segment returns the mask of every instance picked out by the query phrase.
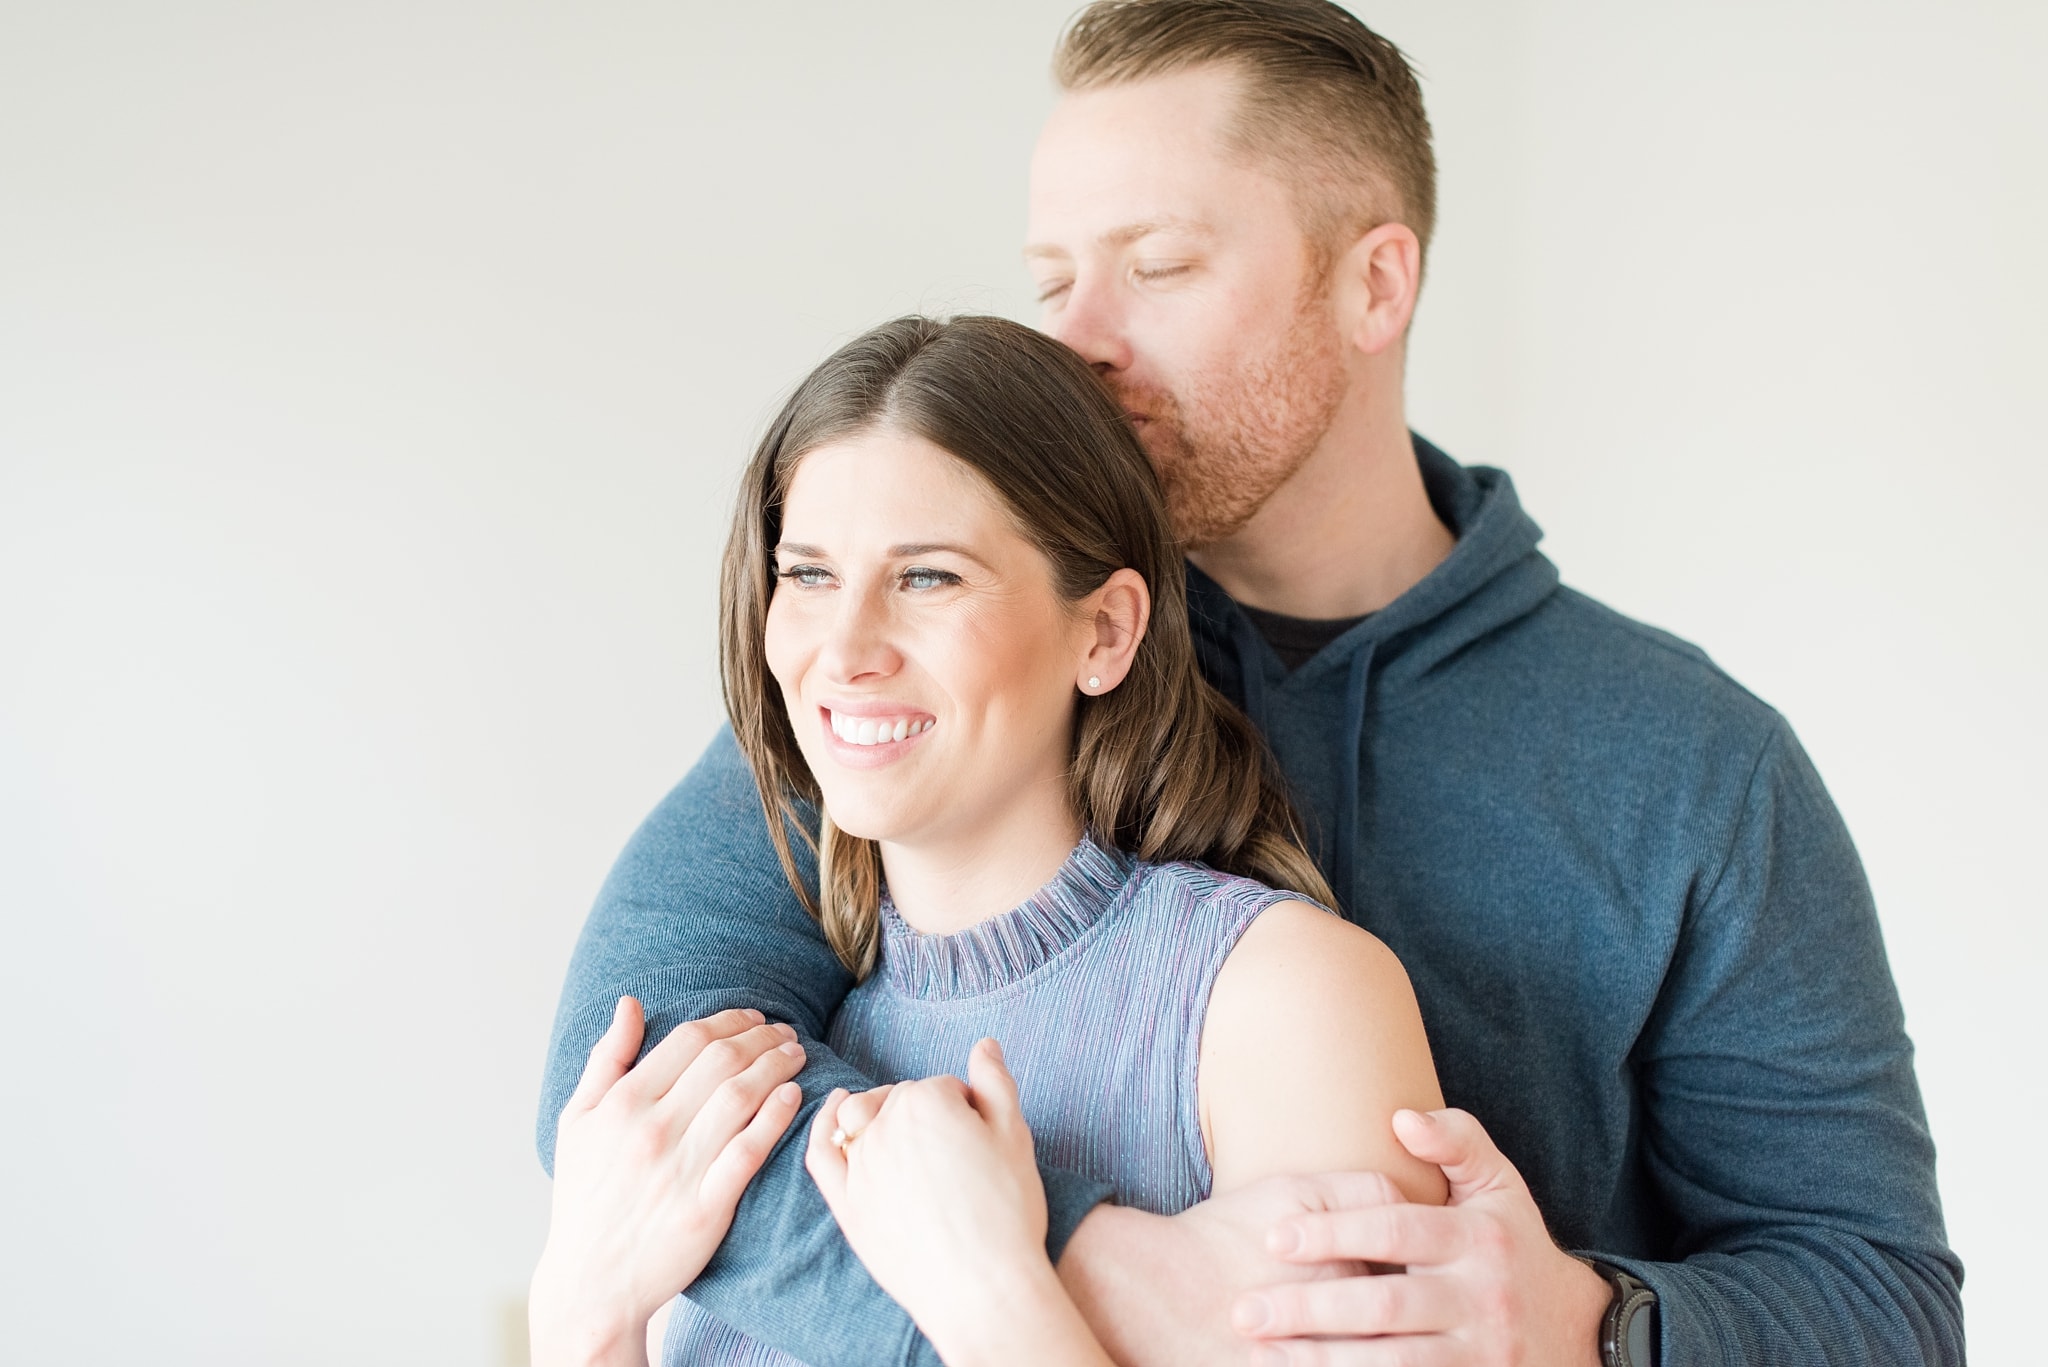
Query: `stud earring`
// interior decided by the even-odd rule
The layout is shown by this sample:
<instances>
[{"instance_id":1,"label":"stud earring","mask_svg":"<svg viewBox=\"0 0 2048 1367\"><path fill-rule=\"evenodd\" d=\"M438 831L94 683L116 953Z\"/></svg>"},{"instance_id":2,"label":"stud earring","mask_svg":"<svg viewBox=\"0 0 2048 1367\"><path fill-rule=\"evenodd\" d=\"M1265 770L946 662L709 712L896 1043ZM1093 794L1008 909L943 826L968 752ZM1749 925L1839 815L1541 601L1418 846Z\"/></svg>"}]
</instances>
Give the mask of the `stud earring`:
<instances>
[{"instance_id":1,"label":"stud earring","mask_svg":"<svg viewBox=\"0 0 2048 1367\"><path fill-rule=\"evenodd\" d=\"M1087 682L1087 688L1091 691L1101 688L1101 682L1098 676L1091 676Z\"/></svg>"}]
</instances>

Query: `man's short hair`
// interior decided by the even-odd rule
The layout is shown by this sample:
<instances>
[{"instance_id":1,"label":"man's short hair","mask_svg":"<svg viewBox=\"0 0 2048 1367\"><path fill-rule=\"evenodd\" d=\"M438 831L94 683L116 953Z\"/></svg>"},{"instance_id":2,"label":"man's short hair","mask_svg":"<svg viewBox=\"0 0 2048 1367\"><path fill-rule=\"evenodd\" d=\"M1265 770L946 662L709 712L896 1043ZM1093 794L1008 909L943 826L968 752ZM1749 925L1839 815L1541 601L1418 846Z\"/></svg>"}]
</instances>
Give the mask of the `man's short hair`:
<instances>
[{"instance_id":1,"label":"man's short hair","mask_svg":"<svg viewBox=\"0 0 2048 1367\"><path fill-rule=\"evenodd\" d=\"M1327 0L1097 0L1077 15L1059 40L1053 70L1060 89L1071 92L1111 86L1212 64L1233 68L1241 80L1241 102L1229 134L1236 150L1272 164L1293 189L1304 229L1320 253L1339 252L1358 235L1388 221L1404 223L1427 249L1435 218L1435 168L1430 129L1417 79L1400 49Z\"/></svg>"}]
</instances>

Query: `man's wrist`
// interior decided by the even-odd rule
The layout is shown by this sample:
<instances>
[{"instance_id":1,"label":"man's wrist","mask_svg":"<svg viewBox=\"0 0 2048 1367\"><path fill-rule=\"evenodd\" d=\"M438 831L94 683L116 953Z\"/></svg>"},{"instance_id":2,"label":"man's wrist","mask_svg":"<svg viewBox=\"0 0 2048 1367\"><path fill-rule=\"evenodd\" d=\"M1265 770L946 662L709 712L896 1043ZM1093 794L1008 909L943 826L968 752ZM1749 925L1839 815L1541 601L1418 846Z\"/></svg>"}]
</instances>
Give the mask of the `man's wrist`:
<instances>
[{"instance_id":1,"label":"man's wrist","mask_svg":"<svg viewBox=\"0 0 2048 1367\"><path fill-rule=\"evenodd\" d=\"M1591 1257L1581 1259L1601 1278L1609 1291L1598 1331L1597 1348L1600 1367L1656 1367L1659 1356L1658 1311L1659 1300L1656 1291L1624 1269Z\"/></svg>"},{"instance_id":2,"label":"man's wrist","mask_svg":"<svg viewBox=\"0 0 2048 1367\"><path fill-rule=\"evenodd\" d=\"M1041 1172L1047 1204L1047 1226L1046 1249L1049 1258L1056 1266L1063 1260L1067 1244L1081 1223L1113 1199L1113 1189L1105 1183L1063 1170L1054 1169Z\"/></svg>"},{"instance_id":3,"label":"man's wrist","mask_svg":"<svg viewBox=\"0 0 2048 1367\"><path fill-rule=\"evenodd\" d=\"M1138 1227L1149 1217L1143 1212L1103 1202L1087 1213L1070 1236L1054 1269L1069 1296L1089 1321L1100 1326L1097 1310L1114 1293L1114 1283L1120 1270L1130 1265L1128 1259Z\"/></svg>"},{"instance_id":4,"label":"man's wrist","mask_svg":"<svg viewBox=\"0 0 2048 1367\"><path fill-rule=\"evenodd\" d=\"M1168 1265L1173 1218L1106 1203L1097 1206L1078 1224L1056 1269L1061 1283L1080 1317L1115 1363L1157 1361L1162 1327L1156 1318L1173 1313L1153 1288L1143 1282L1141 1273Z\"/></svg>"},{"instance_id":5,"label":"man's wrist","mask_svg":"<svg viewBox=\"0 0 2048 1367\"><path fill-rule=\"evenodd\" d=\"M1573 1345L1569 1361L1579 1367L1605 1367L1600 1345L1601 1326L1612 1297L1612 1287L1591 1260L1581 1255L1565 1251L1573 1268L1568 1290L1560 1299L1559 1312L1564 1321L1567 1340Z\"/></svg>"},{"instance_id":6,"label":"man's wrist","mask_svg":"<svg viewBox=\"0 0 2048 1367\"><path fill-rule=\"evenodd\" d=\"M1570 1259L1599 1280L1599 1293L1593 1326L1593 1353L1590 1367L1657 1367L1657 1294L1626 1270L1577 1251ZM1574 1320L1584 1320L1582 1311Z\"/></svg>"}]
</instances>

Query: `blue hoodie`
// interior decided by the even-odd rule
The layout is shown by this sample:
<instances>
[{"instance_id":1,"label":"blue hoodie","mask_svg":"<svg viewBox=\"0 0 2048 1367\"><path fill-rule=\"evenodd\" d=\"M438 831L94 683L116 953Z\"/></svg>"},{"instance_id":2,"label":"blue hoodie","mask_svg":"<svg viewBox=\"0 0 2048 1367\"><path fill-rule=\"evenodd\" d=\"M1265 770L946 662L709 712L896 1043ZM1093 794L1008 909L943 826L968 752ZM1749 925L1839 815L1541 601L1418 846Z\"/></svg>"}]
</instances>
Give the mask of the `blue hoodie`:
<instances>
[{"instance_id":1,"label":"blue hoodie","mask_svg":"<svg viewBox=\"0 0 2048 1367\"><path fill-rule=\"evenodd\" d=\"M1189 567L1191 622L1204 672L1265 731L1345 913L1393 947L1413 978L1448 1103L1473 1111L1526 1178L1559 1243L1631 1270L1660 1294L1664 1364L1962 1362L1960 1264L1946 1245L1929 1134L1868 886L1846 828L1785 721L1688 646L1562 587L1504 473L1458 466L1418 437L1415 447L1432 504L1458 543L1432 574L1291 673L1214 581ZM543 1161L553 1154L554 1122L619 994L639 995L650 1010L650 1036L728 1005L753 1005L796 1026L813 1055L802 1081L811 1105L832 1085L867 1085L816 1043L851 982L781 879L742 758L724 733L629 842L584 927L556 1020L538 1126ZM801 1144L785 1142L750 1189L723 1248L689 1294L737 1327L815 1364L936 1362L936 1356L852 1257L801 1165ZM1103 1190L1056 1171L1046 1174L1055 1252Z\"/></svg>"}]
</instances>

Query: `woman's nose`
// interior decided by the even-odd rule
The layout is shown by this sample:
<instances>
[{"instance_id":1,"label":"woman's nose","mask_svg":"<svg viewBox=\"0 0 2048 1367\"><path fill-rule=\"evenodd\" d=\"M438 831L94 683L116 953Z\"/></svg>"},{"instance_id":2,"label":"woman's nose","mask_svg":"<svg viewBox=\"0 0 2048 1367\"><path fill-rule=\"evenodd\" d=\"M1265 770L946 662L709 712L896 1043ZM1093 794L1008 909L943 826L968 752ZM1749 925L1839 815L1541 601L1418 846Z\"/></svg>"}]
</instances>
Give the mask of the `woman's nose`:
<instances>
[{"instance_id":1,"label":"woman's nose","mask_svg":"<svg viewBox=\"0 0 2048 1367\"><path fill-rule=\"evenodd\" d=\"M848 684L891 675L901 666L902 657L895 643L890 616L884 604L873 594L841 594L837 611L832 615L819 654L819 661L831 682Z\"/></svg>"}]
</instances>

